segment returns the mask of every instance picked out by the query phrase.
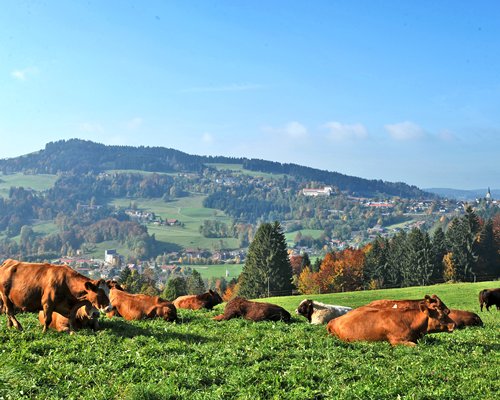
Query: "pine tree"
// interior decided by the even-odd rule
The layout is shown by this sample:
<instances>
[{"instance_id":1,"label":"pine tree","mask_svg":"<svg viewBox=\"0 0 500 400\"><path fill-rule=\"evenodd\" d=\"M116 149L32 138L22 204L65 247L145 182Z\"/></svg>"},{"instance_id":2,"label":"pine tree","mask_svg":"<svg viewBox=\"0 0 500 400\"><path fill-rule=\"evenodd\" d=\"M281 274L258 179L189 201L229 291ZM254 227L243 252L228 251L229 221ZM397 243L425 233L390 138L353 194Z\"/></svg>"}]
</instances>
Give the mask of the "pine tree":
<instances>
[{"instance_id":1,"label":"pine tree","mask_svg":"<svg viewBox=\"0 0 500 400\"><path fill-rule=\"evenodd\" d=\"M245 297L254 298L277 295L291 294L292 284L292 271L287 251L286 240L279 222L275 221L274 223L265 223L261 224L249 248L246 261L240 279L241 286L239 294Z\"/></svg>"},{"instance_id":2,"label":"pine tree","mask_svg":"<svg viewBox=\"0 0 500 400\"><path fill-rule=\"evenodd\" d=\"M193 269L192 274L188 276L186 280L187 294L201 294L205 292L205 285L202 279L201 275L197 270Z\"/></svg>"},{"instance_id":3,"label":"pine tree","mask_svg":"<svg viewBox=\"0 0 500 400\"><path fill-rule=\"evenodd\" d=\"M446 239L445 234L442 228L438 227L434 233L432 240L432 254L434 266L433 267L433 273L431 279L434 283L442 281L444 269L443 258L447 253Z\"/></svg>"},{"instance_id":4,"label":"pine tree","mask_svg":"<svg viewBox=\"0 0 500 400\"><path fill-rule=\"evenodd\" d=\"M187 290L186 281L183 277L175 277L168 280L166 287L163 293L163 297L170 301L175 299L180 296L187 294Z\"/></svg>"}]
</instances>

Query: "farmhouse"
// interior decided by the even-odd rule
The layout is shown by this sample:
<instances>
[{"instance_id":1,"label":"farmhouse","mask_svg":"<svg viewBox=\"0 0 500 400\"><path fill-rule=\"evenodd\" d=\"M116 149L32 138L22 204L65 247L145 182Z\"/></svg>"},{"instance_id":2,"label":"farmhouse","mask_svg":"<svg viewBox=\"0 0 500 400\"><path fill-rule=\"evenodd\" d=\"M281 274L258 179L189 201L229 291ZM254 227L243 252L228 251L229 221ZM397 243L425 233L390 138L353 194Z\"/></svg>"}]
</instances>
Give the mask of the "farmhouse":
<instances>
[{"instance_id":1,"label":"farmhouse","mask_svg":"<svg viewBox=\"0 0 500 400\"><path fill-rule=\"evenodd\" d=\"M333 193L333 188L329 186L327 186L323 188L310 189L306 189L306 188L302 190L302 194L305 196L311 197L324 196L329 196Z\"/></svg>"}]
</instances>

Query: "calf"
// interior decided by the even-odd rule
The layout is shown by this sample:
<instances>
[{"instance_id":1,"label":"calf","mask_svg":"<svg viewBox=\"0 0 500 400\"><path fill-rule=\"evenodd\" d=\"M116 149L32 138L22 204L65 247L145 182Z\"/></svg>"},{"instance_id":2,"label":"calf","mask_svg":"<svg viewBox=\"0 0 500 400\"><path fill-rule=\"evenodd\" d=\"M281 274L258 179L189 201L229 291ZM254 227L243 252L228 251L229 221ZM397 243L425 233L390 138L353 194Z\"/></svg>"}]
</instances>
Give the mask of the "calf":
<instances>
[{"instance_id":1,"label":"calf","mask_svg":"<svg viewBox=\"0 0 500 400\"><path fill-rule=\"evenodd\" d=\"M53 312L57 312L69 319L70 333L74 330L76 313L81 306L91 304L96 308L102 311L108 311L110 307L108 295L109 290L104 280L92 280L78 273L66 265L56 265L45 263L27 263L9 259L4 262L0 268L0 295L4 311L7 315L7 325L22 330L22 326L15 316L17 310L32 312L43 310L44 314L44 322L43 333L51 325Z\"/></svg>"},{"instance_id":2,"label":"calf","mask_svg":"<svg viewBox=\"0 0 500 400\"><path fill-rule=\"evenodd\" d=\"M172 303L157 296L151 296L143 294L133 294L126 292L116 281L107 281L110 291L110 299L113 310L107 314L108 317L117 316L121 316L127 320L136 320L157 318L162 318L167 321L177 321L177 312L176 307Z\"/></svg>"},{"instance_id":3,"label":"calf","mask_svg":"<svg viewBox=\"0 0 500 400\"><path fill-rule=\"evenodd\" d=\"M483 326L483 323L480 317L476 314L472 312L461 310L454 309L450 309L449 317L455 322L457 330L458 329L464 328L468 326Z\"/></svg>"},{"instance_id":4,"label":"calf","mask_svg":"<svg viewBox=\"0 0 500 400\"><path fill-rule=\"evenodd\" d=\"M418 309L408 308L387 308L361 307L330 321L327 326L328 332L344 341L387 341L393 345L403 344L409 346L415 346L418 339L428 332L428 327L432 322L434 331L452 332L455 325L446 312L445 304L431 303L420 301Z\"/></svg>"},{"instance_id":5,"label":"calf","mask_svg":"<svg viewBox=\"0 0 500 400\"><path fill-rule=\"evenodd\" d=\"M90 328L95 331L99 329L98 319L100 314L98 310L90 304L86 304L78 309L76 313L74 327L75 330L79 330L85 328ZM70 332L69 319L56 312L53 312L52 319L49 327L59 332ZM42 325L45 325L44 311L39 311L39 320Z\"/></svg>"},{"instance_id":6,"label":"calf","mask_svg":"<svg viewBox=\"0 0 500 400\"><path fill-rule=\"evenodd\" d=\"M291 317L289 313L283 308L277 305L266 303L250 301L240 297L236 297L227 303L223 314L212 318L217 321L227 320L240 317L257 322L266 320L273 321L282 321L289 322Z\"/></svg>"},{"instance_id":7,"label":"calf","mask_svg":"<svg viewBox=\"0 0 500 400\"><path fill-rule=\"evenodd\" d=\"M480 290L479 297L480 308L482 312L483 310L483 305L487 306L485 307L488 312L490 307L494 305L496 306L497 310L500 310L500 288L495 288L493 289L485 289L481 291Z\"/></svg>"},{"instance_id":8,"label":"calf","mask_svg":"<svg viewBox=\"0 0 500 400\"><path fill-rule=\"evenodd\" d=\"M311 300L306 299L301 302L296 310L296 314L304 316L311 324L326 324L331 320L347 313L352 310L352 308L343 306L325 304L317 301Z\"/></svg>"},{"instance_id":9,"label":"calf","mask_svg":"<svg viewBox=\"0 0 500 400\"><path fill-rule=\"evenodd\" d=\"M189 295L181 296L175 299L172 303L178 308L196 310L203 308L211 310L215 306L219 304L223 301L219 294L215 291L210 290L207 292L202 294L196 295Z\"/></svg>"}]
</instances>

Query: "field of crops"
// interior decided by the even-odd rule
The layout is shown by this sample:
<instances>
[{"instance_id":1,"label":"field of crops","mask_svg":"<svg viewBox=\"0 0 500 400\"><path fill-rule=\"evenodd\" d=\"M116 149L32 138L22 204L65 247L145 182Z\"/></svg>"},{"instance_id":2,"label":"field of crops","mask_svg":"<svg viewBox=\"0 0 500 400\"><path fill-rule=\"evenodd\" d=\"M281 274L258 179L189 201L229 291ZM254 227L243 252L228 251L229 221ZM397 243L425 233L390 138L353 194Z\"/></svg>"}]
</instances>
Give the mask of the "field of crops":
<instances>
[{"instance_id":1,"label":"field of crops","mask_svg":"<svg viewBox=\"0 0 500 400\"><path fill-rule=\"evenodd\" d=\"M73 336L52 332L43 335L34 314L25 314L18 316L26 331L6 330L5 317L1 318L0 337L2 360L0 364L0 398L99 399L495 399L500 391L499 375L500 355L500 311L479 312L477 294L481 288L498 286L498 281L478 284L439 285L427 288L414 288L319 295L313 298L332 303L356 307L377 298L418 298L427 293L437 293L450 307L466 309L479 313L485 324L483 328L476 327L445 334L428 335L421 340L415 348L393 347L386 343L343 343L327 335L324 326L309 326L302 317L294 317L291 323L257 323L241 320L217 322L211 320L224 306L219 305L215 311L180 311L181 322L172 324L160 320L127 322L118 318L102 321L102 330L96 333L82 331ZM269 300L292 311L305 296L274 298Z\"/></svg>"}]
</instances>

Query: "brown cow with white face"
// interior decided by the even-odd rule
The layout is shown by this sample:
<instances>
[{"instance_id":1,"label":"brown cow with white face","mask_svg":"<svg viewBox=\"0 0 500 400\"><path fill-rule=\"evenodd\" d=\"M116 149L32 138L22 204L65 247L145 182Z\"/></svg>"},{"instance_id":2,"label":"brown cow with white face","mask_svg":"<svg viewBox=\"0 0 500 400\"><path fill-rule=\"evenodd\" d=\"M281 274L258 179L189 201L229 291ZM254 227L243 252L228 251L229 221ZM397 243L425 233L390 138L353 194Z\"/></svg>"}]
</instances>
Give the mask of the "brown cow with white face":
<instances>
[{"instance_id":1,"label":"brown cow with white face","mask_svg":"<svg viewBox=\"0 0 500 400\"><path fill-rule=\"evenodd\" d=\"M177 310L173 303L165 300L157 296L151 296L143 294L132 294L127 292L115 281L108 280L107 282L110 292L109 296L113 310L106 315L109 317L116 316L120 316L127 320L136 320L156 318L162 318L167 321L177 321Z\"/></svg>"},{"instance_id":2,"label":"brown cow with white face","mask_svg":"<svg viewBox=\"0 0 500 400\"><path fill-rule=\"evenodd\" d=\"M78 330L86 328L90 328L94 331L99 329L98 321L100 314L99 310L98 310L89 303L79 308L76 314L75 319L74 329ZM69 319L56 312L53 312L52 317L52 321L48 327L59 332L70 332ZM39 311L39 322L43 325L45 325L44 311Z\"/></svg>"},{"instance_id":3,"label":"brown cow with white face","mask_svg":"<svg viewBox=\"0 0 500 400\"><path fill-rule=\"evenodd\" d=\"M173 301L174 305L178 308L186 309L197 310L204 308L211 310L215 306L219 304L223 301L219 294L215 291L210 290L207 292L202 294L196 295L189 295L181 296L177 298Z\"/></svg>"},{"instance_id":4,"label":"brown cow with white face","mask_svg":"<svg viewBox=\"0 0 500 400\"><path fill-rule=\"evenodd\" d=\"M52 315L54 311L69 319L70 332L74 331L76 313L81 306L90 304L99 310L105 312L111 310L108 296L109 290L104 280L92 280L78 273L66 265L56 265L45 263L28 263L9 259L4 262L0 268L0 296L4 306L4 311L7 315L7 325L16 327L19 331L23 328L15 316L16 310L35 312L43 310L45 323L43 329L44 333L52 322Z\"/></svg>"},{"instance_id":5,"label":"brown cow with white face","mask_svg":"<svg viewBox=\"0 0 500 400\"><path fill-rule=\"evenodd\" d=\"M409 307L401 308L377 308L366 306L353 310L346 314L330 321L327 326L328 332L344 341L387 341L394 345L401 344L409 346L415 346L417 340L427 333L434 332L452 332L456 324L448 317L449 309L440 301L430 302L420 301L417 309Z\"/></svg>"}]
</instances>

